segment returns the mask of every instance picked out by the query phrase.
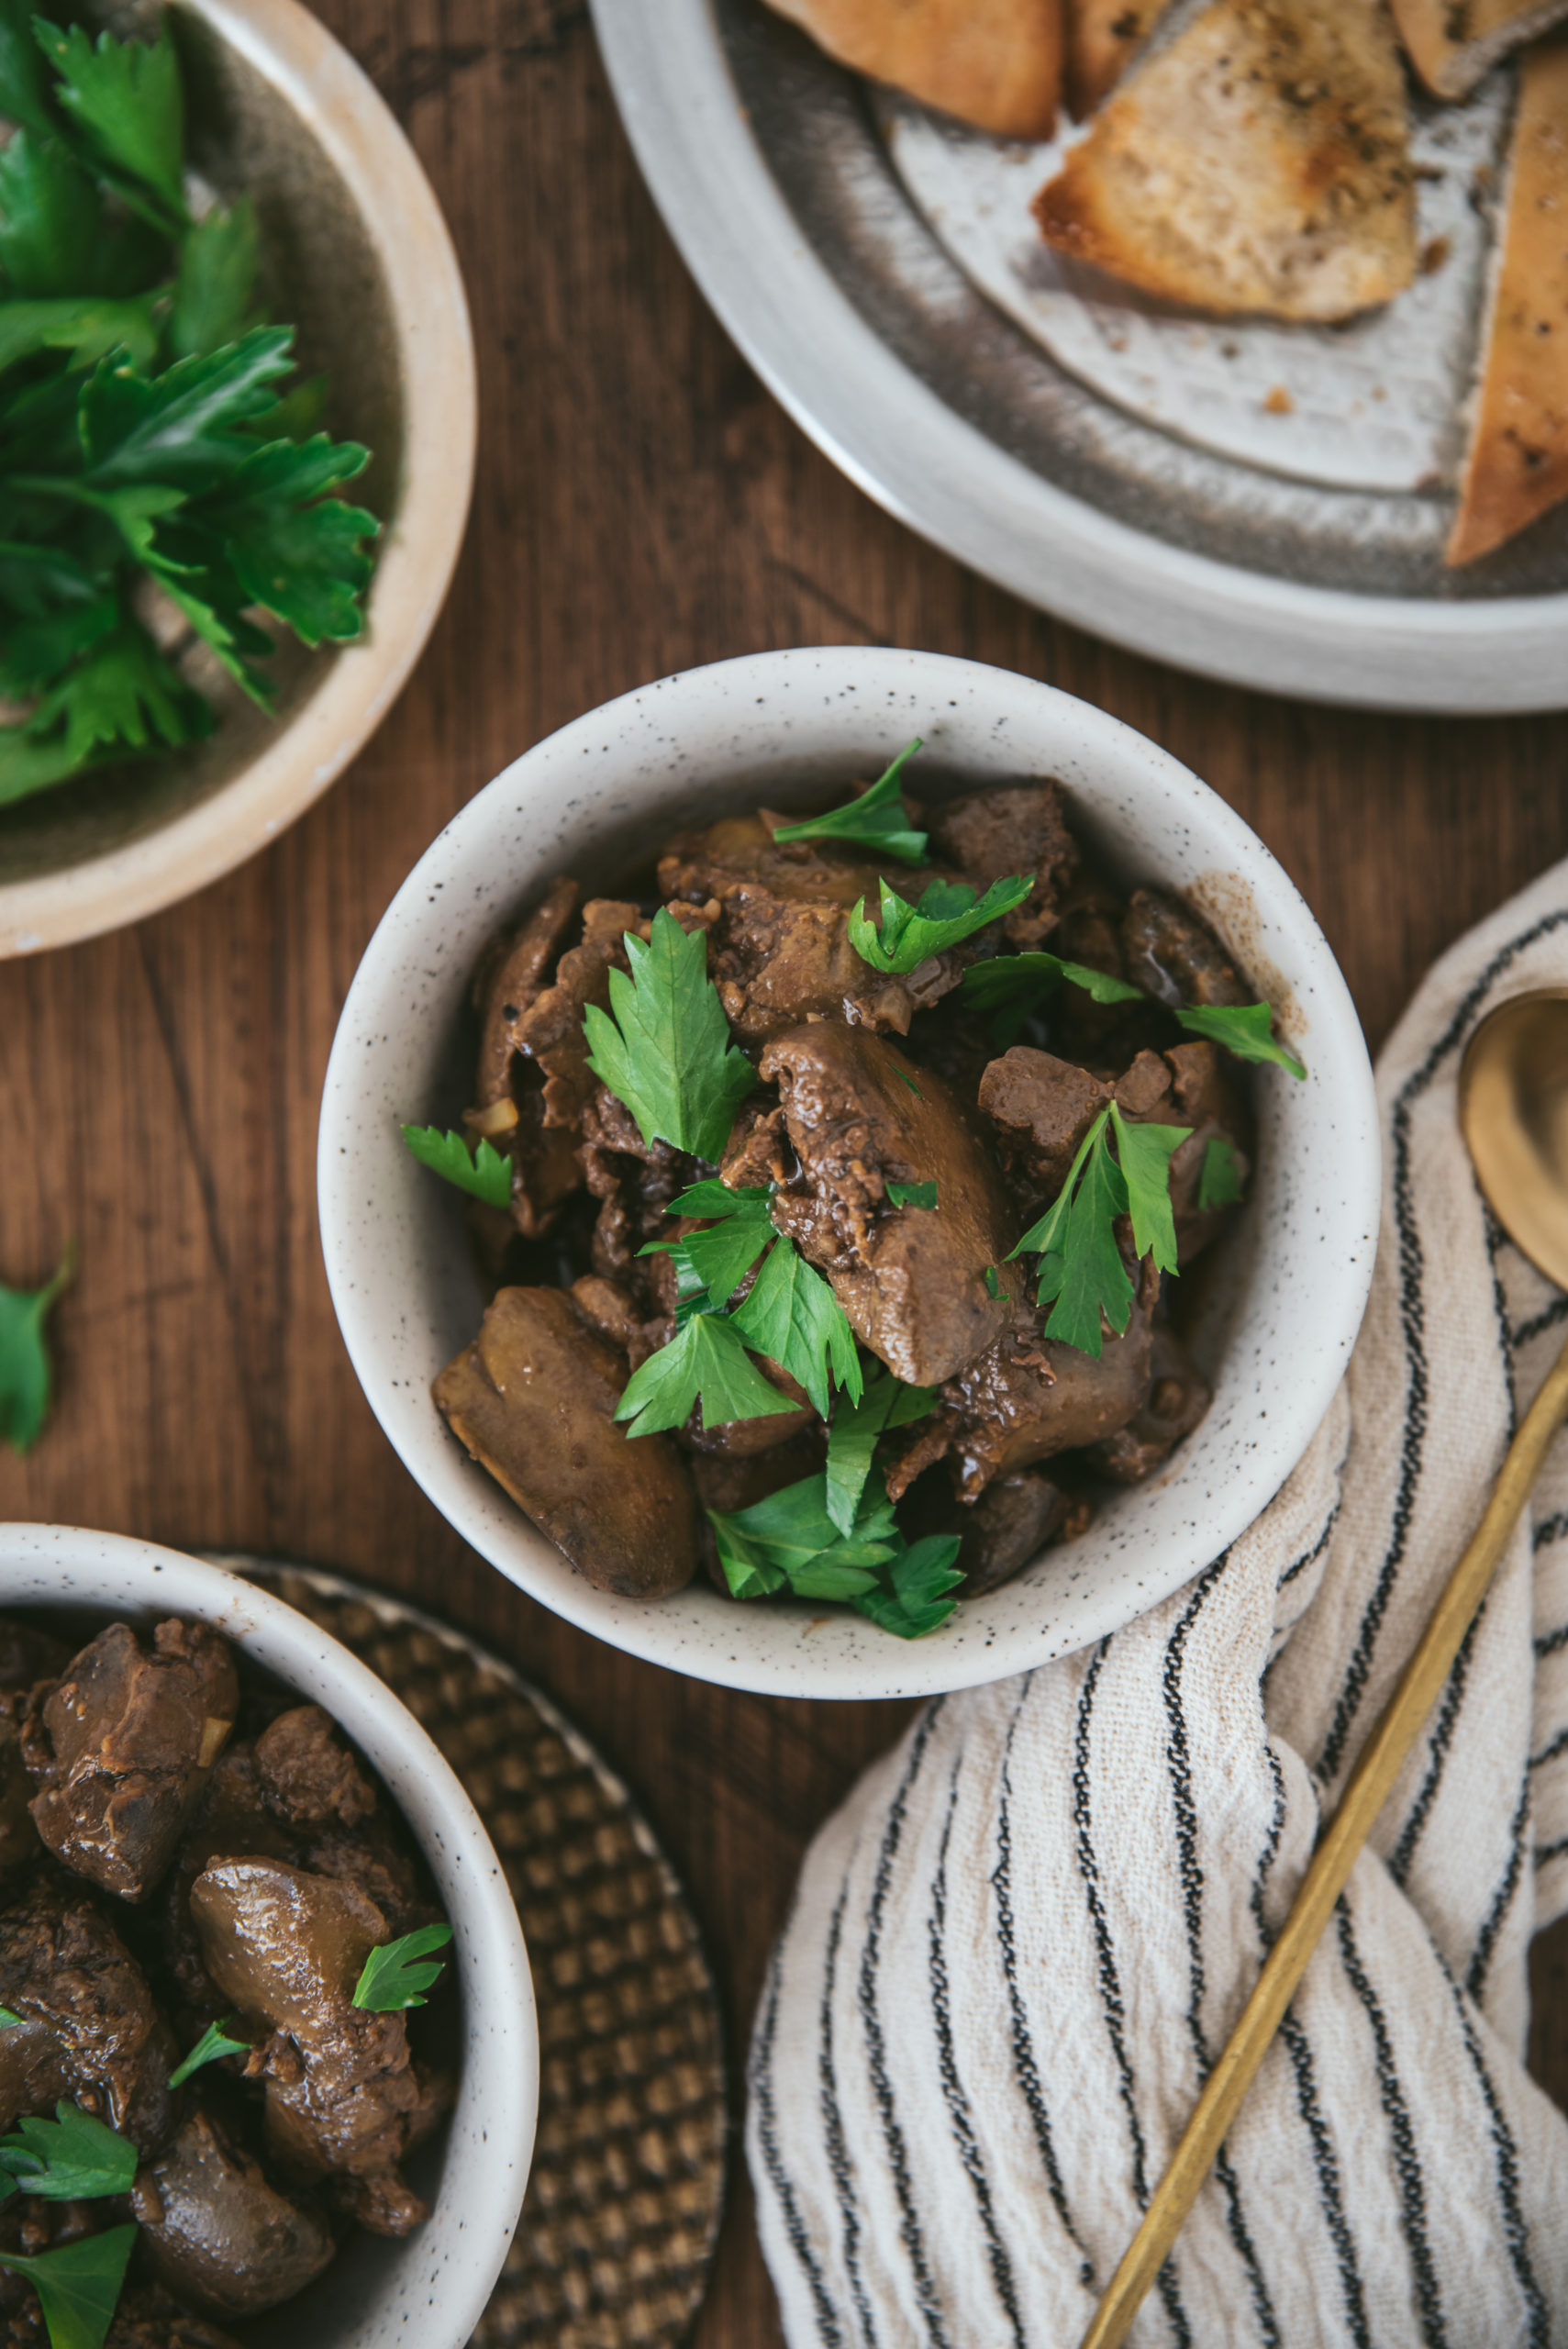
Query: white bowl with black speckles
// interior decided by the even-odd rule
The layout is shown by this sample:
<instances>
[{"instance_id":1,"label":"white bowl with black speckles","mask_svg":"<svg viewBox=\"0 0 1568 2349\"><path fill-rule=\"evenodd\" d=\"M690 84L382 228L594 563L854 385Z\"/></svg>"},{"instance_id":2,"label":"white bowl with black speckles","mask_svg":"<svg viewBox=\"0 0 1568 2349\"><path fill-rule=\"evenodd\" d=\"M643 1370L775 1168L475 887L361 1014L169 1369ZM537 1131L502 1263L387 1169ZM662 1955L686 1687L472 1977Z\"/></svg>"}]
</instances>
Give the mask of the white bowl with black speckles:
<instances>
[{"instance_id":1,"label":"white bowl with black speckles","mask_svg":"<svg viewBox=\"0 0 1568 2349\"><path fill-rule=\"evenodd\" d=\"M450 1949L462 2003L462 2051L455 2107L445 2135L413 2158L409 2175L431 2206L429 2220L402 2243L355 2232L326 2274L302 2296L245 2327L253 2349L465 2349L487 2301L517 2226L531 2161L539 2087L539 2037L530 1969L514 1899L485 1828L456 1776L401 1699L346 1647L278 1597L223 1568L141 1541L94 1531L47 1525L0 1525L0 1612L63 1608L143 1625L172 1616L208 1623L235 1644L242 1658L328 1710L375 1770L417 1842L455 1936Z\"/></svg>"},{"instance_id":2,"label":"white bowl with black speckles","mask_svg":"<svg viewBox=\"0 0 1568 2349\"><path fill-rule=\"evenodd\" d=\"M1118 1629L1205 1567L1260 1512L1303 1454L1342 1374L1364 1311L1377 1228L1381 1158L1372 1074L1361 1028L1333 954L1299 893L1262 842L1218 796L1162 749L1092 706L1015 674L919 651L842 646L754 655L662 679L570 723L512 763L449 824L398 892L368 947L347 999L328 1071L318 1143L321 1240L335 1307L357 1375L396 1453L453 1527L502 1573L561 1615L628 1652L722 1685L803 1698L891 1698L952 1690L1029 1668ZM928 744L910 784L919 796L1051 774L1067 786L1075 827L1119 877L1182 891L1211 921L1308 1065L1305 1084L1273 1067L1258 1071L1259 1165L1248 1206L1210 1275L1196 1348L1217 1387L1208 1417L1149 1484L1106 1495L1085 1536L1053 1549L920 1642L902 1642L846 1609L726 1599L700 1579L673 1598L642 1603L595 1589L449 1434L429 1397L430 1379L475 1334L484 1300L465 1240L462 1198L413 1162L400 1142L399 1120L456 1122L473 1074L462 1027L468 981L485 940L563 872L600 893L677 826L747 805L804 806L881 764L916 732Z\"/></svg>"}]
</instances>

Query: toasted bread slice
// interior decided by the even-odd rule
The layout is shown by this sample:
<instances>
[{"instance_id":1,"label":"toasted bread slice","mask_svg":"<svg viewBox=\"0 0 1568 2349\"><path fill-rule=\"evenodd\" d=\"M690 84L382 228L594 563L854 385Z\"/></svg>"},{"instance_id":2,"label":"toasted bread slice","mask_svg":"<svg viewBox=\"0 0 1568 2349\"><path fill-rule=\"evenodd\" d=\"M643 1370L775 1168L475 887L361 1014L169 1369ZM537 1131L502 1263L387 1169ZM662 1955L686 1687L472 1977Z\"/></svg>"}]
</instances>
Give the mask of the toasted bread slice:
<instances>
[{"instance_id":1,"label":"toasted bread slice","mask_svg":"<svg viewBox=\"0 0 1568 2349\"><path fill-rule=\"evenodd\" d=\"M1062 41L1060 0L771 0L779 12L803 28L835 59L995 136L1029 139L1049 138L1054 126L1061 91Z\"/></svg>"},{"instance_id":2,"label":"toasted bread slice","mask_svg":"<svg viewBox=\"0 0 1568 2349\"><path fill-rule=\"evenodd\" d=\"M1568 495L1568 40L1560 39L1528 52L1522 62L1519 96L1508 167L1504 221L1496 253L1479 384L1457 517L1445 555L1450 566L1470 562L1504 542Z\"/></svg>"},{"instance_id":3,"label":"toasted bread slice","mask_svg":"<svg viewBox=\"0 0 1568 2349\"><path fill-rule=\"evenodd\" d=\"M1392 0L1398 34L1420 78L1436 95L1451 100L1466 95L1496 61L1512 49L1540 35L1568 16L1568 0Z\"/></svg>"},{"instance_id":4,"label":"toasted bread slice","mask_svg":"<svg viewBox=\"0 0 1568 2349\"><path fill-rule=\"evenodd\" d=\"M1307 321L1338 319L1386 301L1412 282L1416 265L1415 208L1404 75L1383 0L1217 0L1133 69L1032 207L1047 241L1158 296L1220 314L1259 314Z\"/></svg>"},{"instance_id":5,"label":"toasted bread slice","mask_svg":"<svg viewBox=\"0 0 1568 2349\"><path fill-rule=\"evenodd\" d=\"M1163 10L1165 0L1066 0L1066 102L1075 121L1084 122L1104 102Z\"/></svg>"}]
</instances>

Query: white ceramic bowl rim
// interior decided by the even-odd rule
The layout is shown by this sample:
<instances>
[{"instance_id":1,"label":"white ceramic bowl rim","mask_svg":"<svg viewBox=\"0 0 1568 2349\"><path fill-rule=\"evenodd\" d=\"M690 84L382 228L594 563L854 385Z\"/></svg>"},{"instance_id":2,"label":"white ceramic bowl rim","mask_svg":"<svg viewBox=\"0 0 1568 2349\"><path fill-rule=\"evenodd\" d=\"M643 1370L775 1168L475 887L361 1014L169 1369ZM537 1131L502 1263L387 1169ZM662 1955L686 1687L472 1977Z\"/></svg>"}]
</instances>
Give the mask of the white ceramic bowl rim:
<instances>
[{"instance_id":1,"label":"white ceramic bowl rim","mask_svg":"<svg viewBox=\"0 0 1568 2349\"><path fill-rule=\"evenodd\" d=\"M85 1529L11 1522L0 1529L0 1611L28 1606L92 1609L137 1621L175 1615L213 1624L250 1661L325 1708L374 1767L418 1842L454 1932L451 1952L462 1990L466 2043L455 2108L430 2220L402 2243L357 2235L306 2298L246 2328L261 2349L304 2343L311 2349L385 2349L417 2341L420 2349L464 2349L483 2312L514 2233L528 2174L538 2103L539 2039L531 1976L514 1900L483 1821L449 1765L395 1694L337 1640L280 1598L233 1573L147 1542Z\"/></svg>"},{"instance_id":2,"label":"white ceramic bowl rim","mask_svg":"<svg viewBox=\"0 0 1568 2349\"><path fill-rule=\"evenodd\" d=\"M1340 1380L1364 1309L1377 1230L1381 1156L1371 1072L1355 1010L1328 945L1290 879L1237 815L1170 755L1106 714L1036 681L940 655L843 646L752 655L658 681L564 727L507 768L452 820L404 884L368 947L346 1002L326 1078L317 1164L322 1244L335 1308L357 1375L398 1454L443 1514L490 1563L562 1616L631 1653L725 1685L799 1696L901 1697L977 1684L1029 1667L1118 1628L1202 1569L1259 1513L1300 1458ZM473 963L487 935L562 870L603 886L680 811L757 798L788 806L874 764L918 730L929 745L924 762L973 785L1050 772L1068 785L1076 820L1135 875L1192 891L1283 1015L1310 1069L1306 1085L1260 1071L1261 1163L1233 1260L1246 1290L1208 1417L1160 1476L1107 1502L1085 1537L1052 1551L921 1642L900 1642L847 1611L731 1602L700 1583L659 1603L636 1602L594 1589L451 1440L428 1397L430 1376L474 1334L483 1301L467 1253L460 1205L401 1149L397 1121L457 1114L468 1071L453 1066L454 1035Z\"/></svg>"}]
</instances>

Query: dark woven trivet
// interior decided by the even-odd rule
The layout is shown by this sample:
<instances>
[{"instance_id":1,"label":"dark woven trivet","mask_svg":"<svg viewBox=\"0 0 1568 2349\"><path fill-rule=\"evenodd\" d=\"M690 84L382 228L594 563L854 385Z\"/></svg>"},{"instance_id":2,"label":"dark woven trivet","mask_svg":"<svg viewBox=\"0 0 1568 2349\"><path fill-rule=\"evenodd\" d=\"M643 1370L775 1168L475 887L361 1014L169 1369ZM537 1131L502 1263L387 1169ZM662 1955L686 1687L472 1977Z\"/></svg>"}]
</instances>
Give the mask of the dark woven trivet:
<instances>
[{"instance_id":1,"label":"dark woven trivet","mask_svg":"<svg viewBox=\"0 0 1568 2349\"><path fill-rule=\"evenodd\" d=\"M265 1581L365 1661L400 1697L446 1756L484 1819L516 1898L533 1972L540 2033L540 2107L534 2162L517 2235L473 2343L482 2349L674 2349L703 2297L721 2211L727 2119L719 2018L713 1982L680 1886L625 1788L577 1731L504 1663L391 1597L339 1577L228 1555L219 1562Z\"/></svg>"}]
</instances>

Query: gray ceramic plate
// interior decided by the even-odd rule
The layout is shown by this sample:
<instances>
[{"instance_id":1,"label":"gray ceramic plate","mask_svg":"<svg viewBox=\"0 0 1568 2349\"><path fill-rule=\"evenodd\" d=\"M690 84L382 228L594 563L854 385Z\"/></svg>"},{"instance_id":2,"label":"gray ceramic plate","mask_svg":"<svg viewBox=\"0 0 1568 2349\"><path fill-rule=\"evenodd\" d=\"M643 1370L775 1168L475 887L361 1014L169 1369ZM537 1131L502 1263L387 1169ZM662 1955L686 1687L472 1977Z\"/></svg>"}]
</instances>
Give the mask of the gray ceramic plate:
<instances>
[{"instance_id":1,"label":"gray ceramic plate","mask_svg":"<svg viewBox=\"0 0 1568 2349\"><path fill-rule=\"evenodd\" d=\"M1462 251L1445 285L1400 299L1442 306L1447 414L1433 438L1445 461L1432 480L1386 487L1375 451L1353 452L1336 480L1301 478L1151 421L1154 409L1106 395L1111 360L1071 373L1043 347L1039 294L1020 262L1009 295L1005 239L984 240L985 157L1018 160L912 110L885 106L755 0L593 0L596 27L624 119L652 192L702 288L752 364L807 432L870 495L925 536L1028 599L1139 650L1246 685L1373 706L1471 712L1568 705L1568 514L1548 518L1500 553L1454 577L1440 563L1459 436L1455 388L1468 370L1485 257ZM1379 387L1362 328L1296 333L1290 374L1329 405L1341 371L1347 399ZM1462 110L1418 126L1429 142L1455 136ZM1153 338L1173 322L1129 311L1137 333ZM1243 328L1240 338L1279 350L1281 329Z\"/></svg>"}]
</instances>

